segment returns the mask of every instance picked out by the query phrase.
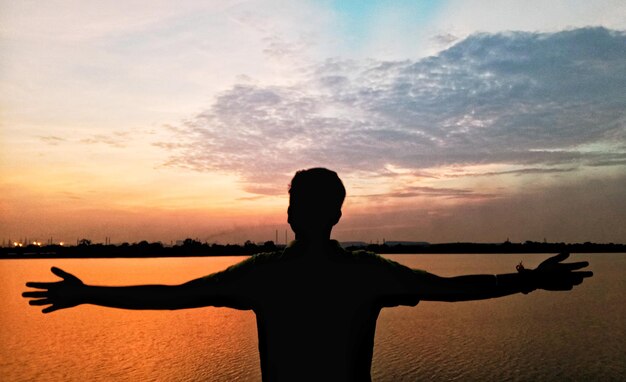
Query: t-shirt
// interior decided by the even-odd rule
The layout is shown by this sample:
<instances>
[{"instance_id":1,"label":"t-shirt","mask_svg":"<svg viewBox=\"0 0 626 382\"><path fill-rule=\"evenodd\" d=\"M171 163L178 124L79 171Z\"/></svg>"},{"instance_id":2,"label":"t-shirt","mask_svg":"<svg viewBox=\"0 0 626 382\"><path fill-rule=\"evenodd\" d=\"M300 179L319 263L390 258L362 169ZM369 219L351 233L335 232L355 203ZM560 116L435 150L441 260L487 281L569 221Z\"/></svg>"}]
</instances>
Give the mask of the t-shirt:
<instances>
[{"instance_id":1,"label":"t-shirt","mask_svg":"<svg viewBox=\"0 0 626 382\"><path fill-rule=\"evenodd\" d=\"M313 259L309 256L303 256L304 246L296 241L282 252L260 253L223 271L192 282L210 288L214 297L210 305L252 310L256 313L263 381L369 381L376 321L382 307L405 305L414 306L418 303L419 277L426 272L414 270L370 252L362 251L350 252L342 249L336 241L331 241L326 252Z\"/></svg>"}]
</instances>

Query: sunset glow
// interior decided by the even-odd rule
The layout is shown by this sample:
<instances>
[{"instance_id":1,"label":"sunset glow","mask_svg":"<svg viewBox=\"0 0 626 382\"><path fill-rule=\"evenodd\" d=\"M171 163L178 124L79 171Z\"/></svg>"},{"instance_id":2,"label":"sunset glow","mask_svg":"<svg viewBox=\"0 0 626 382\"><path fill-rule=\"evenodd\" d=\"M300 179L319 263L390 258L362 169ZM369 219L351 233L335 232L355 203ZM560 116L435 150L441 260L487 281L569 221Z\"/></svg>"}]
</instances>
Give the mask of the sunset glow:
<instances>
[{"instance_id":1,"label":"sunset glow","mask_svg":"<svg viewBox=\"0 0 626 382\"><path fill-rule=\"evenodd\" d=\"M321 166L336 170L348 188L343 218L333 233L338 240L387 240L501 242L526 240L620 242L626 241L626 8L624 1L380 2L367 1L277 2L132 1L128 2L0 2L0 238L8 245L21 240L74 243L79 237L99 242L173 241L191 237L210 242L273 241L276 230L285 231L289 178L299 169Z\"/></svg>"}]
</instances>

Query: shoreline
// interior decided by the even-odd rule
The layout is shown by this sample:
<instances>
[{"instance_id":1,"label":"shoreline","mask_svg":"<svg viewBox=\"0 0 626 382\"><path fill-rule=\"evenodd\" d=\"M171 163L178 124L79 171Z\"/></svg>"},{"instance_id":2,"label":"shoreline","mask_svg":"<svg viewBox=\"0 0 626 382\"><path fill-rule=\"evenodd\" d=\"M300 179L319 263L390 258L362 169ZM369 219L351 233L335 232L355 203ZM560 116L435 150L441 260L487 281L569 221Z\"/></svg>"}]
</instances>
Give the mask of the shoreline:
<instances>
[{"instance_id":1,"label":"shoreline","mask_svg":"<svg viewBox=\"0 0 626 382\"><path fill-rule=\"evenodd\" d=\"M243 245L237 245L229 244L225 245L202 243L190 240L183 245L171 246L165 246L161 243L149 243L144 241L132 244L125 243L121 245L105 244L82 244L75 246L47 245L43 246L31 245L20 247L8 247L0 248L0 259L63 259L116 258L209 257L236 256L250 256L255 254L280 251L284 250L285 245L277 245L270 241L260 244L249 242ZM585 242L586 243L552 243L527 241L523 243L514 243L507 241L503 243L446 243L432 244L428 243L392 244L373 244L353 245L353 241L342 244L346 250L355 251L366 251L381 254L527 254L539 253L543 254L566 253L626 253L626 245L611 243L606 244Z\"/></svg>"}]
</instances>

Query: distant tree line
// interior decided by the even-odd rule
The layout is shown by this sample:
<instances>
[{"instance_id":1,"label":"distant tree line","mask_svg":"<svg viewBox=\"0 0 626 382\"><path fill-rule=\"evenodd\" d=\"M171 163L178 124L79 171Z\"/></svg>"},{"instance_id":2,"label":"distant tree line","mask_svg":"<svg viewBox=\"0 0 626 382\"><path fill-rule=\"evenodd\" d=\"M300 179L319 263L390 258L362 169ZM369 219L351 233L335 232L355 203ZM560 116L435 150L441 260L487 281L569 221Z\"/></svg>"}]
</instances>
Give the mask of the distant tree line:
<instances>
[{"instance_id":1,"label":"distant tree line","mask_svg":"<svg viewBox=\"0 0 626 382\"><path fill-rule=\"evenodd\" d=\"M249 256L257 253L281 250L285 247L277 244L272 241L267 241L262 244L257 244L247 240L243 245L233 244L224 245L204 243L191 239L184 240L181 245L165 246L160 242L153 242L141 241L137 243L123 243L119 245L94 243L87 239L82 239L77 246L46 245L44 246L32 245L8 248L0 248L0 258L112 258L173 257L220 256ZM566 243L551 243L527 241L523 243L513 243L507 240L503 243L455 243L408 245L404 244L393 245L386 244L376 244L348 247L347 250L364 250L384 254L478 254L533 253L556 253L560 252L581 253L626 253L626 245L613 243L603 244L587 242L570 244Z\"/></svg>"},{"instance_id":2,"label":"distant tree line","mask_svg":"<svg viewBox=\"0 0 626 382\"><path fill-rule=\"evenodd\" d=\"M403 245L371 244L364 247L348 247L348 249L364 249L371 252L389 254L482 254L515 253L556 253L560 252L579 253L613 253L626 252L626 245L610 243L606 244L586 242L584 243L553 243L529 241L522 243L513 243L508 240L502 243L462 243L464 242L421 245Z\"/></svg>"},{"instance_id":3,"label":"distant tree line","mask_svg":"<svg viewBox=\"0 0 626 382\"><path fill-rule=\"evenodd\" d=\"M100 258L133 257L179 257L202 256L248 256L256 253L276 251L284 247L277 246L273 241L267 241L262 244L257 244L247 240L243 245L233 244L224 245L204 243L188 238L183 241L181 245L165 246L160 242L153 242L141 241L137 243L123 243L118 245L108 244L94 244L88 239L81 239L78 245L74 246L48 245L43 246L31 245L9 248L0 248L0 254L5 258Z\"/></svg>"}]
</instances>

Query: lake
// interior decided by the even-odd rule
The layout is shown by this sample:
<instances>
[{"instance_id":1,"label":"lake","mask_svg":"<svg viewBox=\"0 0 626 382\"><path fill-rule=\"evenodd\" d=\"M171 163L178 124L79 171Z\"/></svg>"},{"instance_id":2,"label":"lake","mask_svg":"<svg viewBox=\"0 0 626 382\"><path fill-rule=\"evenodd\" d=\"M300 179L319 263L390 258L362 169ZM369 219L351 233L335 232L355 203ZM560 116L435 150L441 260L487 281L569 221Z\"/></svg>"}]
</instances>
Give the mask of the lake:
<instances>
[{"instance_id":1,"label":"lake","mask_svg":"<svg viewBox=\"0 0 626 382\"><path fill-rule=\"evenodd\" d=\"M25 281L51 281L57 278L48 271L53 264L79 276L86 284L123 285L146 283L176 284L220 270L243 259L239 257L204 258L4 260L0 264L0 381L186 381L261 380L254 313L213 307L176 311L127 311L86 305L45 315L21 297ZM554 381L626 381L626 306L624 302L626 254L574 254L568 261L588 260L595 276L570 292L536 291L528 295L519 294L498 299L457 303L422 302L415 307L384 308L378 320L372 372L374 381L422 380L443 381L455 380L468 381ZM527 254L485 255L392 255L386 256L414 268L423 269L444 276L478 273L512 273L521 259L527 267L535 267L546 255Z\"/></svg>"}]
</instances>

